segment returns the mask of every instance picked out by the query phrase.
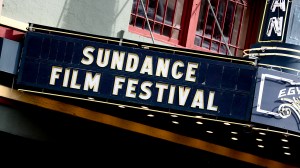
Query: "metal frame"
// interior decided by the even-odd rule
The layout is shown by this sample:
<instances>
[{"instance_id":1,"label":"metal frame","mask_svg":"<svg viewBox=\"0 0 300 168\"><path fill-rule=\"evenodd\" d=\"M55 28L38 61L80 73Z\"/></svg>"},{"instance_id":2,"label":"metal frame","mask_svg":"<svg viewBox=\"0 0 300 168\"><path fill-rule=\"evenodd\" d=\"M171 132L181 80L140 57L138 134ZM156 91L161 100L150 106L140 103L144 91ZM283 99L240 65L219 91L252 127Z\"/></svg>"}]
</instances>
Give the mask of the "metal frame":
<instances>
[{"instance_id":1,"label":"metal frame","mask_svg":"<svg viewBox=\"0 0 300 168\"><path fill-rule=\"evenodd\" d=\"M131 17L132 21L131 26L132 26L131 30L138 33L139 34L146 34L151 30L150 32L151 38L155 38L162 39L166 41L169 41L174 44L178 44L178 41L180 41L180 37L179 35L177 39L172 38L173 33L172 35L173 30L178 30L180 35L182 28L179 28L175 27L174 22L175 14L177 6L177 1L179 0L174 0L174 8L172 12L172 16L171 25L169 25L165 22L166 20L165 19L167 15L167 11L168 3L171 0L166 0L164 5L163 6L163 16L162 21L158 21L156 20L157 16L157 11L159 4L158 5L159 0L156 0L156 4L155 11L153 18L148 18L147 15L149 3L150 0L146 0L146 5L145 7L143 1L139 0L136 0L136 6L134 6L134 9L132 13L131 11ZM141 2L141 5L144 9L144 16L138 14L138 7ZM143 21L142 25L141 27L137 27L137 19L142 19ZM162 26L161 27L159 32L155 32L154 29L156 25ZM163 34L165 29L170 29L170 31L167 36ZM158 36L152 35L152 31L159 35L163 37L161 38ZM150 22L146 24L148 24L148 29L150 30L146 30L145 24L146 22Z\"/></svg>"},{"instance_id":2,"label":"metal frame","mask_svg":"<svg viewBox=\"0 0 300 168\"><path fill-rule=\"evenodd\" d=\"M207 6L204 10L205 10L204 19L203 31L202 34L199 34L195 33L196 38L197 36L201 38L201 41L199 46L195 46L196 48L201 47L203 47L203 41L208 39L209 43L209 48L207 49L211 50L212 44L214 42L218 43L218 48L216 52L220 53L220 47L221 45L225 45L227 49L226 54L232 55L230 49L231 48L235 49L234 50L234 55L236 55L238 50L243 50L243 49L239 44L240 39L240 35L243 19L245 12L244 13L246 6L247 8L247 4L244 0L242 4L240 2L236 0L232 0L226 1L225 8L223 13L222 22L219 24L217 19L214 20L211 32L210 37L205 36L206 27L207 23L208 17L209 12L212 12L214 14L215 11L212 10L210 6L210 0L207 0L209 4ZM229 31L229 38L228 42L224 41L224 37L218 40L213 38L215 31L214 31L216 24L217 26L222 35L224 30L225 24L225 18L227 13L228 5L229 3L233 3L234 6L234 10L231 17L232 23L230 24ZM242 7L242 14L239 19L238 33L236 42L235 44L231 44L232 40L232 37L234 26L235 21L236 23L235 16L238 4ZM220 1L222 0L217 0L217 1L215 8L217 12L219 9ZM217 17L217 14L215 14L215 18Z\"/></svg>"}]
</instances>

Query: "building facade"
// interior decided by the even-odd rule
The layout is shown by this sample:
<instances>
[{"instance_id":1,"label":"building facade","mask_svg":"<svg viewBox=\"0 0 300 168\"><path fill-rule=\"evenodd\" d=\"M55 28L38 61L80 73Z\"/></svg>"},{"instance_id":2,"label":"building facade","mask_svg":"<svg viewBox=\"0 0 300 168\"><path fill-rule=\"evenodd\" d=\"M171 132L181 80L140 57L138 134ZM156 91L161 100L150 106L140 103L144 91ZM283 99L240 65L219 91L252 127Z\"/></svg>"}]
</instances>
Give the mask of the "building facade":
<instances>
[{"instance_id":1,"label":"building facade","mask_svg":"<svg viewBox=\"0 0 300 168\"><path fill-rule=\"evenodd\" d=\"M151 164L168 163L175 165L179 163L192 164L199 162L205 167L217 167L221 163L238 167L295 167L300 166L297 160L299 154L299 122L300 118L298 78L299 70L298 66L299 45L297 29L299 10L297 1L279 0L264 1L256 0L136 0L117 1L91 0L86 1L72 0L2 0L0 33L2 38L0 64L1 76L1 122L0 129L5 137L3 143L19 147L14 150L23 154L35 147L37 153L48 153L57 150L58 155L54 161L59 161L65 154L71 156L73 164L77 162L76 148L86 153L92 151L100 154L96 155L88 154L84 160L94 159L109 164L108 160L112 158L123 161L125 165L136 165L138 160L145 162L152 157ZM32 155L45 161L49 161L38 155Z\"/></svg>"}]
</instances>

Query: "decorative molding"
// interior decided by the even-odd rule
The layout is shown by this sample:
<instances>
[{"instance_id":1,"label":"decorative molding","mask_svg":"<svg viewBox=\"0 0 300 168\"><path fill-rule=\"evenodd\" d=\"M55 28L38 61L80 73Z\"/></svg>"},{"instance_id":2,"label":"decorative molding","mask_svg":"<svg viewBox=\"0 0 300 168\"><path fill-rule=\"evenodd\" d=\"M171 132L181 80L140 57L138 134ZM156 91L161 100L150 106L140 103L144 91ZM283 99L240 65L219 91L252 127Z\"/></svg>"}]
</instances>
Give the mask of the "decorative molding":
<instances>
[{"instance_id":1,"label":"decorative molding","mask_svg":"<svg viewBox=\"0 0 300 168\"><path fill-rule=\"evenodd\" d=\"M17 29L23 31L27 31L27 29L29 26L29 24L9 18L8 18L4 16L0 16L0 24L6 26Z\"/></svg>"}]
</instances>

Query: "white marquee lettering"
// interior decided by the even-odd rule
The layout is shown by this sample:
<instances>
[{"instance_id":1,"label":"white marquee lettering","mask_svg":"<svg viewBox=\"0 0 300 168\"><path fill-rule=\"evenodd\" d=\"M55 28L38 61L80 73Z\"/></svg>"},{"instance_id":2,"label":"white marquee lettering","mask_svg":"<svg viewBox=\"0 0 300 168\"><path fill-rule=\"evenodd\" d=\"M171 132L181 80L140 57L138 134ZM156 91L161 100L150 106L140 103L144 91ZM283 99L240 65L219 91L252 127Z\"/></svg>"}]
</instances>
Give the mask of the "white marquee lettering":
<instances>
[{"instance_id":1,"label":"white marquee lettering","mask_svg":"<svg viewBox=\"0 0 300 168\"><path fill-rule=\"evenodd\" d=\"M194 108L198 107L200 109L204 109L204 91L199 89L197 89L196 93L193 100L191 107Z\"/></svg>"},{"instance_id":2,"label":"white marquee lettering","mask_svg":"<svg viewBox=\"0 0 300 168\"><path fill-rule=\"evenodd\" d=\"M110 55L110 51L109 49L105 49L105 52L103 48L99 48L98 51L97 60L96 62L99 67L106 67L108 64Z\"/></svg>"},{"instance_id":3,"label":"white marquee lettering","mask_svg":"<svg viewBox=\"0 0 300 168\"><path fill-rule=\"evenodd\" d=\"M93 78L92 72L86 72L86 75L84 85L84 90L88 91L89 89L93 89L93 92L98 92L100 80L101 75L100 73L96 73Z\"/></svg>"},{"instance_id":4,"label":"white marquee lettering","mask_svg":"<svg viewBox=\"0 0 300 168\"><path fill-rule=\"evenodd\" d=\"M178 61L174 62L174 63L172 67L172 73L171 73L173 78L176 79L180 79L183 75L183 73L182 72L178 72L178 67L184 67L184 63L181 61Z\"/></svg>"},{"instance_id":5,"label":"white marquee lettering","mask_svg":"<svg viewBox=\"0 0 300 168\"><path fill-rule=\"evenodd\" d=\"M113 91L113 95L118 95L119 88L120 89L122 89L123 85L124 81L125 83L125 78L124 77L116 76L114 82Z\"/></svg>"},{"instance_id":6,"label":"white marquee lettering","mask_svg":"<svg viewBox=\"0 0 300 168\"><path fill-rule=\"evenodd\" d=\"M166 84L160 83L156 83L156 88L158 88L158 91L157 102L162 102L163 100L164 91L167 89L168 89L168 85Z\"/></svg>"},{"instance_id":7,"label":"white marquee lettering","mask_svg":"<svg viewBox=\"0 0 300 168\"><path fill-rule=\"evenodd\" d=\"M83 49L83 54L85 57L86 58L82 58L81 63L85 65L90 65L92 64L94 60L94 56L91 54L94 52L95 48L91 46L88 46Z\"/></svg>"},{"instance_id":8,"label":"white marquee lettering","mask_svg":"<svg viewBox=\"0 0 300 168\"><path fill-rule=\"evenodd\" d=\"M143 64L141 68L140 73L143 74L147 73L149 75L153 75L153 61L151 56L146 56L144 60Z\"/></svg>"},{"instance_id":9,"label":"white marquee lettering","mask_svg":"<svg viewBox=\"0 0 300 168\"><path fill-rule=\"evenodd\" d=\"M127 59L125 71L129 72L133 72L137 70L139 63L139 58L137 54L132 53L128 53L128 57Z\"/></svg>"},{"instance_id":10,"label":"white marquee lettering","mask_svg":"<svg viewBox=\"0 0 300 168\"><path fill-rule=\"evenodd\" d=\"M113 53L111 65L111 69L123 70L123 66L124 62L125 52L120 51L122 52L120 52L116 50L114 50Z\"/></svg>"},{"instance_id":11,"label":"white marquee lettering","mask_svg":"<svg viewBox=\"0 0 300 168\"><path fill-rule=\"evenodd\" d=\"M156 76L161 76L167 78L168 76L168 72L170 63L170 59L158 58L157 66L156 71Z\"/></svg>"},{"instance_id":12,"label":"white marquee lettering","mask_svg":"<svg viewBox=\"0 0 300 168\"><path fill-rule=\"evenodd\" d=\"M191 89L192 88L187 87L179 86L179 104L180 106L184 106L185 104Z\"/></svg>"},{"instance_id":13,"label":"white marquee lettering","mask_svg":"<svg viewBox=\"0 0 300 168\"><path fill-rule=\"evenodd\" d=\"M65 69L63 84L63 87L68 87L70 73L70 69L68 68Z\"/></svg>"},{"instance_id":14,"label":"white marquee lettering","mask_svg":"<svg viewBox=\"0 0 300 168\"><path fill-rule=\"evenodd\" d=\"M48 84L52 85L56 85L55 84L56 79L59 79L59 73L63 72L62 71L62 67L54 66L52 66L52 69L50 79L50 83Z\"/></svg>"},{"instance_id":15,"label":"white marquee lettering","mask_svg":"<svg viewBox=\"0 0 300 168\"><path fill-rule=\"evenodd\" d=\"M286 96L286 87L285 89L281 89L279 92L278 98L280 98L284 96Z\"/></svg>"},{"instance_id":16,"label":"white marquee lettering","mask_svg":"<svg viewBox=\"0 0 300 168\"><path fill-rule=\"evenodd\" d=\"M136 88L137 83L138 85L138 81L137 79L133 79L129 78L128 80L126 92L126 97L135 98L136 98L136 92L135 94Z\"/></svg>"},{"instance_id":17,"label":"white marquee lettering","mask_svg":"<svg viewBox=\"0 0 300 168\"><path fill-rule=\"evenodd\" d=\"M79 84L77 84L78 70L73 70L71 80L70 88L76 89L80 89L81 85Z\"/></svg>"},{"instance_id":18,"label":"white marquee lettering","mask_svg":"<svg viewBox=\"0 0 300 168\"><path fill-rule=\"evenodd\" d=\"M273 18L270 18L267 30L267 33L266 33L268 37L270 37L272 33L272 30L274 30L274 32L275 32L277 36L281 36L282 34L282 33L283 17L278 17L280 18L275 17L271 17Z\"/></svg>"},{"instance_id":19,"label":"white marquee lettering","mask_svg":"<svg viewBox=\"0 0 300 168\"><path fill-rule=\"evenodd\" d=\"M210 90L209 94L207 108L207 110L216 111L218 111L218 106L215 106L214 104L214 100L215 92L211 91Z\"/></svg>"},{"instance_id":20,"label":"white marquee lettering","mask_svg":"<svg viewBox=\"0 0 300 168\"><path fill-rule=\"evenodd\" d=\"M141 89L144 93L141 92L139 95L139 99L140 98L144 100L148 100L151 96L151 94L152 94L150 89L149 89L153 84L153 83L149 81L146 81L141 84Z\"/></svg>"},{"instance_id":21,"label":"white marquee lettering","mask_svg":"<svg viewBox=\"0 0 300 168\"><path fill-rule=\"evenodd\" d=\"M176 86L175 85L171 85L170 87L169 96L168 102L169 104L173 104L174 100L175 90Z\"/></svg>"},{"instance_id":22,"label":"white marquee lettering","mask_svg":"<svg viewBox=\"0 0 300 168\"><path fill-rule=\"evenodd\" d=\"M280 10L281 8L281 10L284 11L286 10L285 5L285 0L273 0L272 4L270 8L272 12L276 12L275 11L278 6Z\"/></svg>"},{"instance_id":23,"label":"white marquee lettering","mask_svg":"<svg viewBox=\"0 0 300 168\"><path fill-rule=\"evenodd\" d=\"M196 72L196 71L194 70L198 68L198 64L196 63L189 62L187 68L185 80L187 81L194 82L196 81L196 77L194 76Z\"/></svg>"},{"instance_id":24,"label":"white marquee lettering","mask_svg":"<svg viewBox=\"0 0 300 168\"><path fill-rule=\"evenodd\" d=\"M295 95L295 88L294 87L290 87L288 90L287 96L288 95Z\"/></svg>"}]
</instances>

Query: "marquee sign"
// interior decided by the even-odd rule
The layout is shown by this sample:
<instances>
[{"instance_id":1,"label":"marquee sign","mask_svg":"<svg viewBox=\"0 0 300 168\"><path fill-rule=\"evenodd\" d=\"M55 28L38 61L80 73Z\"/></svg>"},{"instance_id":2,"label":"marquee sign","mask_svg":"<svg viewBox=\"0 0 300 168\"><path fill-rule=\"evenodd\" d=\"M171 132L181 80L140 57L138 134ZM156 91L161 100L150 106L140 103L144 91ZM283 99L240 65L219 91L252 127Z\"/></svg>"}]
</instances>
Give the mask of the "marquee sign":
<instances>
[{"instance_id":1,"label":"marquee sign","mask_svg":"<svg viewBox=\"0 0 300 168\"><path fill-rule=\"evenodd\" d=\"M182 111L182 113L207 114L244 120L249 120L252 103L252 99L256 72L256 68L251 66L206 59L173 54L108 44L86 40L55 35L32 32L27 32L21 61L18 76L17 86L51 90L66 95L70 94L82 97L91 97L97 100L103 98L110 101L118 101L134 103L138 106L145 105Z\"/></svg>"},{"instance_id":2,"label":"marquee sign","mask_svg":"<svg viewBox=\"0 0 300 168\"><path fill-rule=\"evenodd\" d=\"M255 94L254 103L251 121L255 122L269 125L290 130L300 132L300 80L299 76L294 75L278 71L263 68L259 68L258 73L256 89Z\"/></svg>"},{"instance_id":3,"label":"marquee sign","mask_svg":"<svg viewBox=\"0 0 300 168\"><path fill-rule=\"evenodd\" d=\"M266 2L263 20L260 34L259 38L259 42L282 42L283 40L284 35L285 31L286 19L288 17L288 13L290 0L266 0Z\"/></svg>"}]
</instances>

